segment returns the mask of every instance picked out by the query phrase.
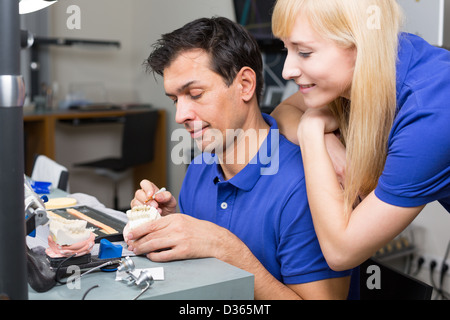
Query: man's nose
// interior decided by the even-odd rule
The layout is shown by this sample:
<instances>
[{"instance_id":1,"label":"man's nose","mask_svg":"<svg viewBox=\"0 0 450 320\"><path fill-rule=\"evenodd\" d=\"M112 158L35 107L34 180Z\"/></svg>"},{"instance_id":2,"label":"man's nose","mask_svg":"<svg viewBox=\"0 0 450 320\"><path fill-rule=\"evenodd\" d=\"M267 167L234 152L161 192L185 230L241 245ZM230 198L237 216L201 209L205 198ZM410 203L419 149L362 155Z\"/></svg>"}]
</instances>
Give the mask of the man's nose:
<instances>
[{"instance_id":1,"label":"man's nose","mask_svg":"<svg viewBox=\"0 0 450 320\"><path fill-rule=\"evenodd\" d=\"M182 124L188 121L194 120L195 116L194 110L193 109L191 105L182 98L180 98L177 103L176 107L176 111L175 120L177 123Z\"/></svg>"}]
</instances>

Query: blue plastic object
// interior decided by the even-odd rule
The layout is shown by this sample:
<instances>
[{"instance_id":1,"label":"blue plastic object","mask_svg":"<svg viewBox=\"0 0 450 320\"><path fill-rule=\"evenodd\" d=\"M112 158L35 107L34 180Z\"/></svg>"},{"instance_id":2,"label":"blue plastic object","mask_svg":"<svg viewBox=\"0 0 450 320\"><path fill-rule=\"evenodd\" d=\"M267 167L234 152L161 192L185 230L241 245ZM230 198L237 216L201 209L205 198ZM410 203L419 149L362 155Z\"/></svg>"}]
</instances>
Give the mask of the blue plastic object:
<instances>
[{"instance_id":1,"label":"blue plastic object","mask_svg":"<svg viewBox=\"0 0 450 320\"><path fill-rule=\"evenodd\" d=\"M109 240L105 239L101 239L100 241L99 256L98 254L99 259L104 259L119 258L122 256L122 252L123 248L120 244L118 245L112 244Z\"/></svg>"},{"instance_id":2,"label":"blue plastic object","mask_svg":"<svg viewBox=\"0 0 450 320\"><path fill-rule=\"evenodd\" d=\"M33 191L39 194L49 194L50 192L50 187L52 183L51 182L41 181L32 181L31 184Z\"/></svg>"}]
</instances>

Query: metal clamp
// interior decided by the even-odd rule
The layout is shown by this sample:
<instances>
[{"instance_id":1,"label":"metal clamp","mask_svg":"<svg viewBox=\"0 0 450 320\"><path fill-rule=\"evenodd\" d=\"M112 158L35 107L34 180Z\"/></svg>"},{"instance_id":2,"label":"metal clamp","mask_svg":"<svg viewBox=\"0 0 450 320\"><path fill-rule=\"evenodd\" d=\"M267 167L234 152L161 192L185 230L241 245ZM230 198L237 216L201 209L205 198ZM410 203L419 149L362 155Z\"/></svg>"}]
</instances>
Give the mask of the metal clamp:
<instances>
[{"instance_id":1,"label":"metal clamp","mask_svg":"<svg viewBox=\"0 0 450 320\"><path fill-rule=\"evenodd\" d=\"M129 256L127 256L121 260L119 265L117 269L118 272L125 272L129 275L128 279L129 283L133 283L142 289L140 293L132 300L138 299L142 294L148 290L150 286L155 282L152 276L148 271L144 270L141 271L137 278L132 272L136 269L134 263Z\"/></svg>"},{"instance_id":2,"label":"metal clamp","mask_svg":"<svg viewBox=\"0 0 450 320\"><path fill-rule=\"evenodd\" d=\"M33 191L25 176L24 177L24 198L26 225L26 229L27 235L29 234L39 226L44 225L49 221L45 207L44 203L40 197Z\"/></svg>"},{"instance_id":3,"label":"metal clamp","mask_svg":"<svg viewBox=\"0 0 450 320\"><path fill-rule=\"evenodd\" d=\"M0 107L23 107L24 102L26 94L26 90L23 78L21 75L0 75Z\"/></svg>"}]
</instances>

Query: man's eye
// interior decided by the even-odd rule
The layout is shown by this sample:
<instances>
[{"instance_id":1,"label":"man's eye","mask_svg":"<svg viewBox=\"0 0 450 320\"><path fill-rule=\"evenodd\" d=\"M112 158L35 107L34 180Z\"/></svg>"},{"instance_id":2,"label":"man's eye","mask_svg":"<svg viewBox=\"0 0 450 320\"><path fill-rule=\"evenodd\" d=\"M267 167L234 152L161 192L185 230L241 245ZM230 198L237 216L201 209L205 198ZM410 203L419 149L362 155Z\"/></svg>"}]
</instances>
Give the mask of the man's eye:
<instances>
[{"instance_id":1,"label":"man's eye","mask_svg":"<svg viewBox=\"0 0 450 320\"><path fill-rule=\"evenodd\" d=\"M191 95L193 94L190 95L191 99L196 100L200 98L201 98L202 94L201 93L197 95Z\"/></svg>"}]
</instances>

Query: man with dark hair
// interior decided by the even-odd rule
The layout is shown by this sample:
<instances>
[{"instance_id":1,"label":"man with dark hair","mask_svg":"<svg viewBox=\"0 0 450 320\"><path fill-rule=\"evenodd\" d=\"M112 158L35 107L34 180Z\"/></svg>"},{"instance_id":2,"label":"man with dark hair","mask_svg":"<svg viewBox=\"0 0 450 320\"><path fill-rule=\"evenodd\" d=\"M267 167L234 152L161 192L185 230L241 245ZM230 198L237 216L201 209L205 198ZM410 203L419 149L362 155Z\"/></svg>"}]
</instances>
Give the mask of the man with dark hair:
<instances>
[{"instance_id":1,"label":"man with dark hair","mask_svg":"<svg viewBox=\"0 0 450 320\"><path fill-rule=\"evenodd\" d=\"M164 70L180 53L193 49L201 49L211 55L211 70L220 75L228 86L232 84L238 72L245 66L250 67L256 74L257 81L255 90L255 94L259 101L263 88L264 83L263 72L263 64L260 52L257 44L254 38L241 26L237 24L230 24L226 18L218 17L213 19L202 18L189 23L174 32L162 35L162 37L154 46L154 50L146 61L148 70L163 76Z\"/></svg>"},{"instance_id":2,"label":"man with dark hair","mask_svg":"<svg viewBox=\"0 0 450 320\"><path fill-rule=\"evenodd\" d=\"M334 272L328 266L320 249L308 205L300 149L279 134L276 123L271 117L260 112L258 102L262 89L262 62L257 43L243 27L225 18L197 19L174 32L162 36L148 59L148 69L163 76L166 94L176 105L176 122L184 125L203 153L193 160L187 171L179 197L180 213L176 213L176 200L169 191L156 194L154 200L148 201L159 189L150 181L144 180L131 203L132 207L147 203L158 207L163 217L132 230L127 235L129 248L137 254L146 254L152 261L167 261L193 258L214 257L245 270L255 275L255 299L347 299L350 272Z\"/></svg>"}]
</instances>

